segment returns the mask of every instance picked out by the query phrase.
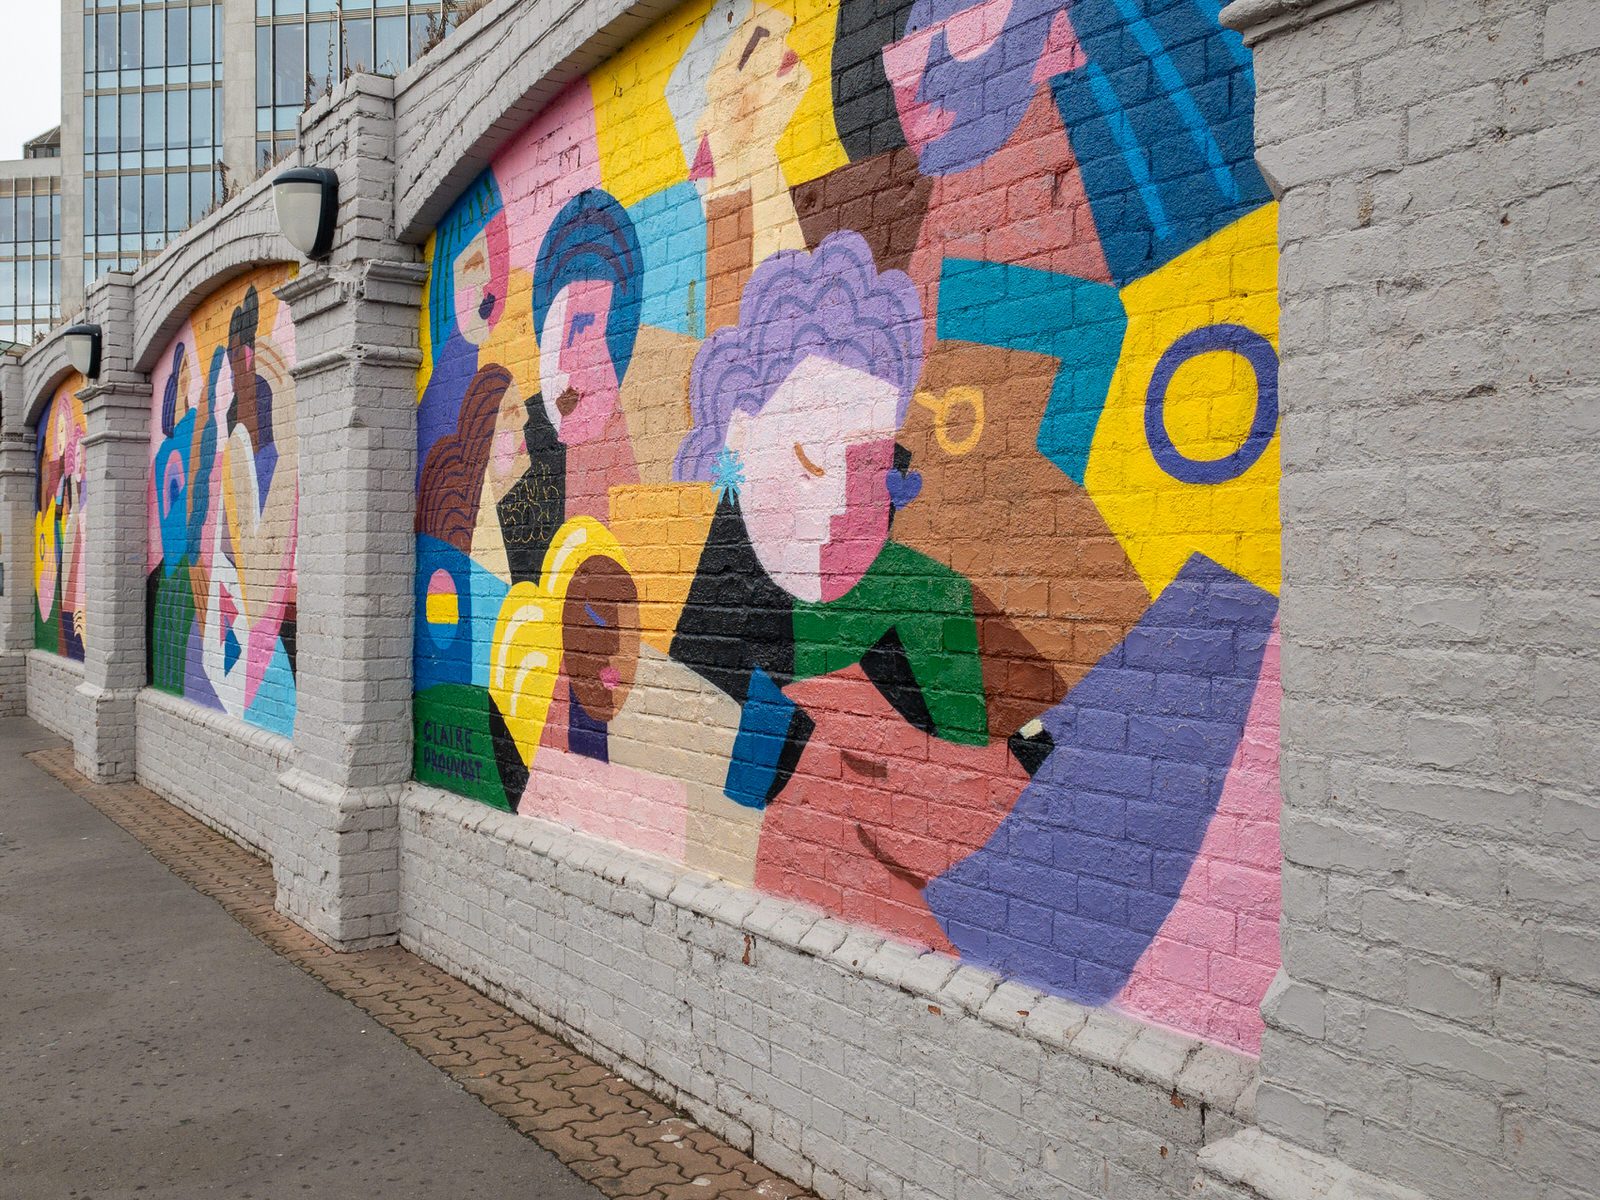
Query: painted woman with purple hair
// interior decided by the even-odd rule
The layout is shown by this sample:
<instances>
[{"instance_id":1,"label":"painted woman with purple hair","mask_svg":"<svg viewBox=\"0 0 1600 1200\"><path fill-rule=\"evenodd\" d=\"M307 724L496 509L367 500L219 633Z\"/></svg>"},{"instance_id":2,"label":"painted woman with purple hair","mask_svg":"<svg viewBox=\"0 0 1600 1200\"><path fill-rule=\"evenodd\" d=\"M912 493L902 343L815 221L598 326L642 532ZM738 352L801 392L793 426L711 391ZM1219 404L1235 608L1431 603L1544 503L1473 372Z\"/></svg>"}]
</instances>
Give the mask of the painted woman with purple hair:
<instances>
[{"instance_id":1,"label":"painted woman with purple hair","mask_svg":"<svg viewBox=\"0 0 1600 1200\"><path fill-rule=\"evenodd\" d=\"M922 368L923 319L914 285L901 271L877 272L866 242L853 232L826 237L814 252L778 252L756 268L742 298L738 324L713 333L696 356L689 387L693 422L673 464L675 480L712 482L720 494L718 509L672 645L672 653L745 706L726 789L730 799L759 808L781 789L808 734L811 721L779 689L791 681L836 671L858 662L907 721L950 742L983 744L988 734L970 586L946 566L888 540L894 510L914 500L920 481L895 443Z\"/></svg>"}]
</instances>

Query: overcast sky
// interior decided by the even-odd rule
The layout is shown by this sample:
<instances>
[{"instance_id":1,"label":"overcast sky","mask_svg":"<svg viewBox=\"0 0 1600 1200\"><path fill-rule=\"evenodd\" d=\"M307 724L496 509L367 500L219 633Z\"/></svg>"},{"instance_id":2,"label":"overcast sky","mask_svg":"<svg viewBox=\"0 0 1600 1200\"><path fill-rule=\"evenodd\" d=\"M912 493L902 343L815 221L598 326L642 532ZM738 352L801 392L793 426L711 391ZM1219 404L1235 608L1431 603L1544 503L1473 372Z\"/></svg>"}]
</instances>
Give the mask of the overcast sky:
<instances>
[{"instance_id":1,"label":"overcast sky","mask_svg":"<svg viewBox=\"0 0 1600 1200\"><path fill-rule=\"evenodd\" d=\"M0 159L20 158L22 142L60 123L60 0L0 0L5 15L0 25Z\"/></svg>"}]
</instances>

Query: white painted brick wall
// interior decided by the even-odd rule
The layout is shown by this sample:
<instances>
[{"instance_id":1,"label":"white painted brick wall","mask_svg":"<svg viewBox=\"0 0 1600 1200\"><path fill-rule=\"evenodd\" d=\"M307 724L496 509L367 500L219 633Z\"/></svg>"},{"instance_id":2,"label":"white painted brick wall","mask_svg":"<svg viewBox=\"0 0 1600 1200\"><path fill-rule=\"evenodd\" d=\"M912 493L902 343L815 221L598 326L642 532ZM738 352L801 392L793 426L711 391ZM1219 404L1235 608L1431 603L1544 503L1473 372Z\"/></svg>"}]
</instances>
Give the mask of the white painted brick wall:
<instances>
[{"instance_id":1,"label":"white painted brick wall","mask_svg":"<svg viewBox=\"0 0 1600 1200\"><path fill-rule=\"evenodd\" d=\"M1262 162L1281 187L1284 437L1283 976L1270 996L1259 1109L1262 1130L1441 1199L1593 1196L1600 1176L1600 788L1600 286L1599 7L1585 0L1393 0L1317 5L1241 0L1227 14L1254 42Z\"/></svg>"},{"instance_id":2,"label":"white painted brick wall","mask_svg":"<svg viewBox=\"0 0 1600 1200\"><path fill-rule=\"evenodd\" d=\"M290 760L291 746L287 740L222 713L148 687L139 694L137 713L138 781L219 832L273 860L292 852L292 838L287 828L278 778Z\"/></svg>"},{"instance_id":3,"label":"white painted brick wall","mask_svg":"<svg viewBox=\"0 0 1600 1200\"><path fill-rule=\"evenodd\" d=\"M27 715L49 730L70 741L77 738L85 720L86 700L77 692L84 679L84 664L44 651L32 650L26 654L27 694Z\"/></svg>"},{"instance_id":4,"label":"white painted brick wall","mask_svg":"<svg viewBox=\"0 0 1600 1200\"><path fill-rule=\"evenodd\" d=\"M529 1016L824 1197L1155 1197L1188 1195L1199 1149L1250 1120L1255 1061L1106 1011L1086 1009L781 901L532 818L512 816L413 783L403 799L400 833L401 943Z\"/></svg>"}]
</instances>

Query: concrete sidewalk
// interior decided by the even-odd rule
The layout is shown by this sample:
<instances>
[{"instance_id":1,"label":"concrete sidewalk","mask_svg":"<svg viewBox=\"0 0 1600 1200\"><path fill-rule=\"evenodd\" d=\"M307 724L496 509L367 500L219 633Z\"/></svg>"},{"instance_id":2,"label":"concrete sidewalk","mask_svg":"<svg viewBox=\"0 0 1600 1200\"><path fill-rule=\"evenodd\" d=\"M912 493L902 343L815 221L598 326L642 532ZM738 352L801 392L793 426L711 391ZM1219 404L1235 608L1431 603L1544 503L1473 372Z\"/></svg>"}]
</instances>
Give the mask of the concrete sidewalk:
<instances>
[{"instance_id":1,"label":"concrete sidewalk","mask_svg":"<svg viewBox=\"0 0 1600 1200\"><path fill-rule=\"evenodd\" d=\"M402 1200L475 1197L588 1200L601 1194L407 1047L393 1034L270 949L152 858L138 841L20 755L61 742L21 717L0 719L0 1146L0 1199L229 1197L233 1200L381 1196Z\"/></svg>"}]
</instances>

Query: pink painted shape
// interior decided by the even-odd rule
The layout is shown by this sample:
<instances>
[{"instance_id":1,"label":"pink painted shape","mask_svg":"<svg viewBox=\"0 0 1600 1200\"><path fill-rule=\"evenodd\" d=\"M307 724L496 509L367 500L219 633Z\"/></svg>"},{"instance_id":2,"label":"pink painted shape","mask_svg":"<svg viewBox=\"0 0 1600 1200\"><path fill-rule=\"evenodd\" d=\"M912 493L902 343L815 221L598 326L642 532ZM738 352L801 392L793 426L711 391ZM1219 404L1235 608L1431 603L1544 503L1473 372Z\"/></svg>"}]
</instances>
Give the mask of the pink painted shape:
<instances>
[{"instance_id":1,"label":"pink painted shape","mask_svg":"<svg viewBox=\"0 0 1600 1200\"><path fill-rule=\"evenodd\" d=\"M567 87L527 125L495 159L492 165L506 215L512 268L532 272L545 233L559 208L583 189L602 186L592 94L587 81L581 77Z\"/></svg>"},{"instance_id":2,"label":"pink painted shape","mask_svg":"<svg viewBox=\"0 0 1600 1200\"><path fill-rule=\"evenodd\" d=\"M607 839L678 862L685 858L687 797L683 783L616 763L605 763L545 745L537 755L519 807L519 814L547 818L580 832Z\"/></svg>"},{"instance_id":3,"label":"pink painted shape","mask_svg":"<svg viewBox=\"0 0 1600 1200\"><path fill-rule=\"evenodd\" d=\"M1258 1006L1280 963L1278 932L1281 891L1278 815L1280 806L1278 759L1281 686L1278 632L1274 626L1246 724L1213 819L1179 899L1115 1003L1132 1014L1258 1055L1263 1028Z\"/></svg>"},{"instance_id":4,"label":"pink painted shape","mask_svg":"<svg viewBox=\"0 0 1600 1200\"><path fill-rule=\"evenodd\" d=\"M859 582L882 550L888 538L890 508L885 480L893 462L894 440L892 436L848 446L845 457L844 511L831 517L829 540L820 548L821 599L827 603L841 598Z\"/></svg>"}]
</instances>

